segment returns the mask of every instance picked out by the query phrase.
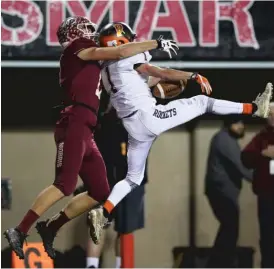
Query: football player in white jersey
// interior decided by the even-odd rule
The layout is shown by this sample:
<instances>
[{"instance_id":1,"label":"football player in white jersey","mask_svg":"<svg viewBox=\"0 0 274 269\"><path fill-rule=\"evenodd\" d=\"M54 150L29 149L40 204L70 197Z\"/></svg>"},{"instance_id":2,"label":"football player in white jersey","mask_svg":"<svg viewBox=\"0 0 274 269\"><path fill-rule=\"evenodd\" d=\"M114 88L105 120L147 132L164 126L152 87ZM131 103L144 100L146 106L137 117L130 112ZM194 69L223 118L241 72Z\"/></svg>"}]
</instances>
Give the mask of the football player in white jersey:
<instances>
[{"instance_id":1,"label":"football player in white jersey","mask_svg":"<svg viewBox=\"0 0 274 269\"><path fill-rule=\"evenodd\" d=\"M272 84L268 83L264 92L252 103L239 103L215 99L202 95L195 96L191 98L172 101L165 105L156 105L156 101L151 92L150 87L153 85L149 83L154 80L153 84L158 83L160 79L173 80L195 80L200 84L203 92L209 95L212 90L208 80L204 77L196 73L161 68L148 64L152 57L148 51L128 58L115 61L107 61L103 63L102 74L103 85L110 95L111 104L117 111L118 117L122 119L124 126L128 132L129 136L128 151L128 170L126 178L116 184L107 200L101 208L91 210L89 215L91 232L98 243L99 242L102 229L109 221L111 212L116 205L133 189L141 184L144 174L146 160L152 144L158 135L172 128L187 122L205 113L211 113L223 115L230 114L248 114L266 118L269 112L269 104L271 99L273 88ZM136 35L129 26L124 23L114 23L106 25L100 32L99 39L101 46L118 46L122 44L134 41ZM150 75L155 79L149 80Z\"/></svg>"}]
</instances>

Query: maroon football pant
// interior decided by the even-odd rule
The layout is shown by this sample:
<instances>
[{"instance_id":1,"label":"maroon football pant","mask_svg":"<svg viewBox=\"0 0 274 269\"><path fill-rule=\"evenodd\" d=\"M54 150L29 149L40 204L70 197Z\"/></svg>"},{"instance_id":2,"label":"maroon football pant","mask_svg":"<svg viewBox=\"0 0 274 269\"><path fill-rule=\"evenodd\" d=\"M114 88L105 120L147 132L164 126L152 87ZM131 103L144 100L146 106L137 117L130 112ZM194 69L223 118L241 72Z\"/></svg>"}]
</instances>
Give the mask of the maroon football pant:
<instances>
[{"instance_id":1,"label":"maroon football pant","mask_svg":"<svg viewBox=\"0 0 274 269\"><path fill-rule=\"evenodd\" d=\"M57 125L55 132L55 140L57 148L56 165L56 175L54 185L63 193L67 196L73 193L76 187L78 175L81 177L88 191L88 194L94 199L99 202L105 200L108 196L110 192L106 174L105 164L94 140L93 133L85 123L71 121L69 122Z\"/></svg>"}]
</instances>

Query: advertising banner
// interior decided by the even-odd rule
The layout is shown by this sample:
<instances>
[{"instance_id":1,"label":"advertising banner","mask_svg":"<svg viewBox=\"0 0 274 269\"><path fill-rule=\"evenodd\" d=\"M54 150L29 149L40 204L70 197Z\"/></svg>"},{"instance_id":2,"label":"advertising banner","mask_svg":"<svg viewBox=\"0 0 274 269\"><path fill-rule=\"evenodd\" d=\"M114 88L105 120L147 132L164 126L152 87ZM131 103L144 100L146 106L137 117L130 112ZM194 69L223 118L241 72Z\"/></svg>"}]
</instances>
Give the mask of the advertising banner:
<instances>
[{"instance_id":1,"label":"advertising banner","mask_svg":"<svg viewBox=\"0 0 274 269\"><path fill-rule=\"evenodd\" d=\"M1 10L2 22L1 26L2 60L55 61L59 59L60 49L56 35L57 28L66 17L78 15L85 16L97 24L99 28L111 21L123 21L129 24L138 35L138 40L153 39L161 35L176 41L180 48L178 55L172 61L180 60L198 62L220 61L239 62L269 62L274 61L274 25L273 21L274 7L274 1L262 1L246 0L224 1L211 0L191 1L174 0L134 1L119 0L75 1L21 1L1 1ZM166 53L154 51L152 60L161 61L170 60Z\"/></svg>"}]
</instances>

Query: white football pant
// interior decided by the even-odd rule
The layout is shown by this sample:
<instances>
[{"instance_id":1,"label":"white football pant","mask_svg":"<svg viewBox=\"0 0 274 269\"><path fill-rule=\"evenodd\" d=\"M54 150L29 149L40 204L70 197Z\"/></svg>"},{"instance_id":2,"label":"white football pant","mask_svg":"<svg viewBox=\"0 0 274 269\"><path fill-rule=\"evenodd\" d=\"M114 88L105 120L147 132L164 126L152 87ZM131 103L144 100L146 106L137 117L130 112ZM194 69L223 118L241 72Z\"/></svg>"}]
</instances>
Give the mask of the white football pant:
<instances>
[{"instance_id":1,"label":"white football pant","mask_svg":"<svg viewBox=\"0 0 274 269\"><path fill-rule=\"evenodd\" d=\"M166 131L189 121L208 112L210 113L223 115L230 114L241 114L243 111L243 103L238 103L214 99L203 95L199 95L188 99L181 99L170 102L166 105L152 105L151 108L147 108L144 110L140 109L131 117L123 119L123 123L129 135L128 152L127 156L128 160L128 171L125 179L117 183L113 189L108 199L115 207L135 186L141 185L144 175L146 160L153 142L157 136Z\"/></svg>"}]
</instances>

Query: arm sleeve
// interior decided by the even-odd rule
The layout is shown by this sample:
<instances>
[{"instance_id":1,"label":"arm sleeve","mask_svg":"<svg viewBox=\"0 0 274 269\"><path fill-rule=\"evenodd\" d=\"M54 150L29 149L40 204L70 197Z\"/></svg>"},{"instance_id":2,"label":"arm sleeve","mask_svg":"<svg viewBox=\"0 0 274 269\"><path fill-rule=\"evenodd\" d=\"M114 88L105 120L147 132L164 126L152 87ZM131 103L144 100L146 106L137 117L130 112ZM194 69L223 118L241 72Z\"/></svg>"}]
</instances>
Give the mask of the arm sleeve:
<instances>
[{"instance_id":1,"label":"arm sleeve","mask_svg":"<svg viewBox=\"0 0 274 269\"><path fill-rule=\"evenodd\" d=\"M223 156L232 163L242 176L249 181L252 181L253 177L253 173L252 171L247 169L243 164L241 158L241 154L240 147L233 141L227 137L225 136L219 136L216 141L216 145L218 149L222 156Z\"/></svg>"},{"instance_id":2,"label":"arm sleeve","mask_svg":"<svg viewBox=\"0 0 274 269\"><path fill-rule=\"evenodd\" d=\"M261 146L261 133L260 133L256 135L244 149L242 152L241 156L243 163L247 168L251 168L254 169L263 157L261 154L262 147Z\"/></svg>"}]
</instances>

